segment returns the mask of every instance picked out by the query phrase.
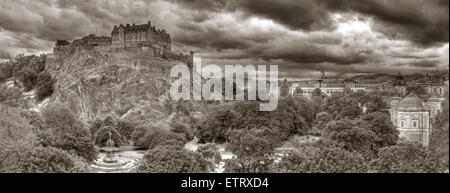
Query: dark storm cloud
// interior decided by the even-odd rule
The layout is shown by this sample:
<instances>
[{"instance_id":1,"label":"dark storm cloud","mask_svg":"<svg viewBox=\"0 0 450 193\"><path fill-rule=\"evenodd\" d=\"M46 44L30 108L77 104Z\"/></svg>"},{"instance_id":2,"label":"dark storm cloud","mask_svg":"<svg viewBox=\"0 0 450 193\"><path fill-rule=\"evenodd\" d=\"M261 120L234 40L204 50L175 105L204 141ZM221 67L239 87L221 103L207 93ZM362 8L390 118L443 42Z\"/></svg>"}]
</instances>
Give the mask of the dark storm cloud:
<instances>
[{"instance_id":1,"label":"dark storm cloud","mask_svg":"<svg viewBox=\"0 0 450 193\"><path fill-rule=\"evenodd\" d=\"M224 61L271 62L291 65L281 68L292 73L296 68L329 70L341 74L348 71L363 73L382 71L390 72L395 67L415 69L430 68L448 68L448 1L438 0L272 0L85 0L36 0L31 2L27 0L2 0L0 8L0 50L2 57L19 53L37 53L51 50L56 39L65 39L72 40L88 34L109 35L113 26L123 23L145 23L149 20L159 28L164 28L171 34L173 47L186 52L193 50L214 62ZM370 29L359 32L338 31L346 21L356 18L370 22ZM336 19L338 13L342 18Z\"/></svg>"},{"instance_id":2,"label":"dark storm cloud","mask_svg":"<svg viewBox=\"0 0 450 193\"><path fill-rule=\"evenodd\" d=\"M233 2L229 0L165 0L177 4L181 4L183 7L201 11L216 11L214 12L223 11L229 9L231 9L231 4L232 6Z\"/></svg>"},{"instance_id":3,"label":"dark storm cloud","mask_svg":"<svg viewBox=\"0 0 450 193\"><path fill-rule=\"evenodd\" d=\"M308 0L279 0L275 1L271 0L260 0L256 3L255 1L247 0L240 0L239 3L239 7L247 12L252 15L254 14L274 20L293 29L300 29L309 31L320 30L328 30L334 28L334 24L329 15L326 9L324 9L324 5L318 3L314 1Z\"/></svg>"},{"instance_id":4,"label":"dark storm cloud","mask_svg":"<svg viewBox=\"0 0 450 193\"><path fill-rule=\"evenodd\" d=\"M330 13L353 12L369 16L374 18L376 22L373 26L376 30L388 35L393 38L406 39L422 45L427 45L437 43L445 43L449 41L449 5L448 0L392 0L388 1L382 0L279 0L275 1L271 0L232 0L228 1L200 0L167 0L179 4L185 8L204 11L215 12L227 10L230 11L242 10L250 16L259 16L271 19L292 29L311 31L322 30L329 30L334 29L335 25L330 17Z\"/></svg>"},{"instance_id":5,"label":"dark storm cloud","mask_svg":"<svg viewBox=\"0 0 450 193\"><path fill-rule=\"evenodd\" d=\"M428 68L434 68L439 66L440 61L436 59L432 60L428 59L419 59L418 61L410 62L407 65L411 67L415 67Z\"/></svg>"},{"instance_id":6,"label":"dark storm cloud","mask_svg":"<svg viewBox=\"0 0 450 193\"><path fill-rule=\"evenodd\" d=\"M444 43L449 41L449 5L448 0L397 0L393 1L375 0L322 0L330 11L355 11L370 16L374 17L377 22L375 25L375 30L382 32L396 38L404 38L420 44L425 45L436 43Z\"/></svg>"}]
</instances>

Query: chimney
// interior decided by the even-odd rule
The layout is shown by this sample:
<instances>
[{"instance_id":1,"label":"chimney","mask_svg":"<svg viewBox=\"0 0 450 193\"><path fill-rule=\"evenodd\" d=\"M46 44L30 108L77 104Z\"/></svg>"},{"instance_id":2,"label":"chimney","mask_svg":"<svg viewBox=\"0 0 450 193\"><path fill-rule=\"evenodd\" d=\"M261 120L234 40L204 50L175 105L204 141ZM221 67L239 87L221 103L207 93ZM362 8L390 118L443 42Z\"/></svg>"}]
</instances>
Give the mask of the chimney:
<instances>
[{"instance_id":1,"label":"chimney","mask_svg":"<svg viewBox=\"0 0 450 193\"><path fill-rule=\"evenodd\" d=\"M149 19L148 24L148 26L151 26L151 21Z\"/></svg>"}]
</instances>

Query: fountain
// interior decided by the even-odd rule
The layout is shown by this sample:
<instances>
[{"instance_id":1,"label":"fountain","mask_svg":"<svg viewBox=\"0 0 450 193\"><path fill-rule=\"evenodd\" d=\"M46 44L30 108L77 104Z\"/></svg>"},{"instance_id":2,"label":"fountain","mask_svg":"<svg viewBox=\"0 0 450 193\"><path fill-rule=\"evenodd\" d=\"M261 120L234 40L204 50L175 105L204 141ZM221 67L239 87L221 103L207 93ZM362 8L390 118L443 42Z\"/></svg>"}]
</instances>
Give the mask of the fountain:
<instances>
[{"instance_id":1,"label":"fountain","mask_svg":"<svg viewBox=\"0 0 450 193\"><path fill-rule=\"evenodd\" d=\"M105 147L102 147L99 156L90 167L93 169L93 172L104 173L112 173L129 172L133 170L136 165L138 160L142 158L143 155L140 155L133 152L119 152L119 148L115 147L115 144L111 136L111 132L109 132L109 140L106 142Z\"/></svg>"},{"instance_id":2,"label":"fountain","mask_svg":"<svg viewBox=\"0 0 450 193\"><path fill-rule=\"evenodd\" d=\"M110 138L106 143L106 147L102 148L102 149L105 153L105 157L103 158L103 162L108 163L117 163L118 161L115 157L115 152L118 151L118 148L114 147L114 141Z\"/></svg>"}]
</instances>

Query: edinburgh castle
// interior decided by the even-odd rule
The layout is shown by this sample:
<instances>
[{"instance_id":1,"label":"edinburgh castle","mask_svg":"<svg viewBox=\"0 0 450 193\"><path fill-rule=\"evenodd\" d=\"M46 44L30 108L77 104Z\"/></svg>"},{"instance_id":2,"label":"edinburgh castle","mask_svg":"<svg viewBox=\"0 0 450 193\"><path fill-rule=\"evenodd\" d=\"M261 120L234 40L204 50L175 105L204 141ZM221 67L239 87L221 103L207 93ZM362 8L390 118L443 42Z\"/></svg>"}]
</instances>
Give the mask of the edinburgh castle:
<instances>
[{"instance_id":1,"label":"edinburgh castle","mask_svg":"<svg viewBox=\"0 0 450 193\"><path fill-rule=\"evenodd\" d=\"M158 29L148 21L148 23L139 25L133 24L128 24L124 25L122 24L114 26L110 37L106 36L96 36L95 34L91 34L80 39L75 40L71 43L66 40L58 40L55 45L54 50L54 55L60 55L69 53L75 49L84 49L108 52L131 52L136 53L142 56L159 57L183 61L189 64L192 64L193 53L187 54L177 53L172 50L170 33L169 35L164 29Z\"/></svg>"}]
</instances>

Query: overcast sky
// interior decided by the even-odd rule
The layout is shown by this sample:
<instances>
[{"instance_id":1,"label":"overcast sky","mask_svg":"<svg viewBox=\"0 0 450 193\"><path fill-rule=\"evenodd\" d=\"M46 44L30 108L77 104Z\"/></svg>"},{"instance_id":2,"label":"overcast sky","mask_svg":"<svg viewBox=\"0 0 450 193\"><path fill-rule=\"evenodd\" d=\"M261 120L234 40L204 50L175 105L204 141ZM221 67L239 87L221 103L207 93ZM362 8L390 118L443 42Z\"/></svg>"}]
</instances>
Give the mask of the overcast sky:
<instances>
[{"instance_id":1,"label":"overcast sky","mask_svg":"<svg viewBox=\"0 0 450 193\"><path fill-rule=\"evenodd\" d=\"M185 52L192 50L201 55L207 63L222 64L279 64L280 76L292 79L314 77L320 76L320 70L325 70L329 76L350 75L368 73L384 73L395 74L400 71L405 74L448 70L449 62L449 0L443 0L215 0L55 0L0 0L0 60L19 53L32 54L51 52L55 40L60 39L72 40L88 34L109 35L114 25L124 23L145 23L149 20L158 27L166 29L171 35L174 49Z\"/></svg>"}]
</instances>

